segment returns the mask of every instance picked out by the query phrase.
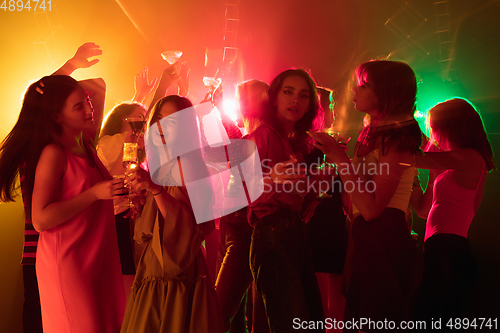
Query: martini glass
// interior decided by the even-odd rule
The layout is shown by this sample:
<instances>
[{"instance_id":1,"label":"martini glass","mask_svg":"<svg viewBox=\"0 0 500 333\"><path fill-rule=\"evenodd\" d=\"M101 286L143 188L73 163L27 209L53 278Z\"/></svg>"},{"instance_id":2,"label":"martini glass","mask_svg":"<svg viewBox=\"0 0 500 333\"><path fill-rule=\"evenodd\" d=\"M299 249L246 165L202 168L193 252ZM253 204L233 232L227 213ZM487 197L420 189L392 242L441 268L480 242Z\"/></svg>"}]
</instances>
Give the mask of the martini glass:
<instances>
[{"instance_id":1,"label":"martini glass","mask_svg":"<svg viewBox=\"0 0 500 333\"><path fill-rule=\"evenodd\" d=\"M131 126L136 143L138 141L137 140L143 133L144 122L145 123L144 117L128 117L123 119Z\"/></svg>"},{"instance_id":2,"label":"martini glass","mask_svg":"<svg viewBox=\"0 0 500 333\"><path fill-rule=\"evenodd\" d=\"M184 52L176 50L174 51L170 51L162 52L161 55L164 60L167 61L168 64L171 65L177 62Z\"/></svg>"},{"instance_id":3,"label":"martini glass","mask_svg":"<svg viewBox=\"0 0 500 333\"><path fill-rule=\"evenodd\" d=\"M317 169L322 171L327 170L332 170L336 167L335 163L331 163L326 160L327 158L325 153L323 156L323 161L317 168ZM331 127L325 128L320 131L326 133L332 137L334 137L337 141L338 142L340 137L340 133L339 132L334 130L332 125ZM322 199L333 197L326 192L322 192L316 197Z\"/></svg>"},{"instance_id":4,"label":"martini glass","mask_svg":"<svg viewBox=\"0 0 500 333\"><path fill-rule=\"evenodd\" d=\"M203 79L204 86L207 88L213 88L213 90L215 90L221 82L221 79L219 78L204 76Z\"/></svg>"},{"instance_id":5,"label":"martini glass","mask_svg":"<svg viewBox=\"0 0 500 333\"><path fill-rule=\"evenodd\" d=\"M331 127L325 128L322 130L320 131L326 133L330 136L336 139L337 142L339 142L340 134L339 132L334 130L332 125ZM319 167L321 169L330 168L335 167L335 163L331 163L326 161L326 154L324 154L323 159L323 161Z\"/></svg>"}]
</instances>

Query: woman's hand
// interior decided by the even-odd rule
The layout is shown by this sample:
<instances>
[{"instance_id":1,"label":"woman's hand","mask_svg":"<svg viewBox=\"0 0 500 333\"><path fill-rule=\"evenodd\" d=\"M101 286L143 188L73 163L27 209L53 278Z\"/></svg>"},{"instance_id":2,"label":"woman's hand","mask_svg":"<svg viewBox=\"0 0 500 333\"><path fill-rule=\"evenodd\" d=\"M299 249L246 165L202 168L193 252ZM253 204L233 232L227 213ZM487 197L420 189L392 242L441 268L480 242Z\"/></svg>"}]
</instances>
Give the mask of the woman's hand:
<instances>
[{"instance_id":1,"label":"woman's hand","mask_svg":"<svg viewBox=\"0 0 500 333\"><path fill-rule=\"evenodd\" d=\"M134 81L135 94L133 100L138 102L142 102L147 95L152 92L157 82L157 78L155 78L149 83L148 71L147 67L140 71L140 73L135 76Z\"/></svg>"},{"instance_id":2,"label":"woman's hand","mask_svg":"<svg viewBox=\"0 0 500 333\"><path fill-rule=\"evenodd\" d=\"M126 176L125 185L133 192L140 193L143 189L153 193L159 193L163 186L155 184L152 180L149 173L141 168L138 169L131 173Z\"/></svg>"},{"instance_id":3,"label":"woman's hand","mask_svg":"<svg viewBox=\"0 0 500 333\"><path fill-rule=\"evenodd\" d=\"M134 219L140 215L142 211L144 205L146 201L146 191L134 194L128 198L130 200L132 204L130 207L129 211L125 216L125 218L129 218Z\"/></svg>"},{"instance_id":4,"label":"woman's hand","mask_svg":"<svg viewBox=\"0 0 500 333\"><path fill-rule=\"evenodd\" d=\"M303 197L307 194L308 190L306 182L306 168L298 163L296 158L291 158L289 161L282 162L275 164L271 171L269 175L272 181L276 184L280 184L286 187L286 192L295 194L299 195ZM292 188L288 189L289 185Z\"/></svg>"},{"instance_id":5,"label":"woman's hand","mask_svg":"<svg viewBox=\"0 0 500 333\"><path fill-rule=\"evenodd\" d=\"M336 162L340 162L341 159L346 157L345 152L346 148L345 144L339 144L335 138L323 132L317 132L313 133L308 131L308 133L316 142L312 144L322 151L327 157L331 161Z\"/></svg>"},{"instance_id":6,"label":"woman's hand","mask_svg":"<svg viewBox=\"0 0 500 333\"><path fill-rule=\"evenodd\" d=\"M77 69L83 68L87 68L92 66L99 62L99 59L95 59L89 60L89 58L103 54L99 46L94 43L90 42L82 45L78 48L74 56L65 62L66 63L51 75L70 75Z\"/></svg>"},{"instance_id":7,"label":"woman's hand","mask_svg":"<svg viewBox=\"0 0 500 333\"><path fill-rule=\"evenodd\" d=\"M89 61L88 57L89 58L100 55L102 55L102 51L99 46L94 43L90 42L84 44L79 47L75 54L72 58L68 60L75 69L82 68L87 68L92 66L98 63L100 59L93 59Z\"/></svg>"},{"instance_id":8,"label":"woman's hand","mask_svg":"<svg viewBox=\"0 0 500 333\"><path fill-rule=\"evenodd\" d=\"M306 169L298 164L296 158L293 158L287 161L275 164L271 170L270 175L272 181L277 184L295 183L306 178Z\"/></svg>"},{"instance_id":9,"label":"woman's hand","mask_svg":"<svg viewBox=\"0 0 500 333\"><path fill-rule=\"evenodd\" d=\"M96 184L90 189L94 195L97 200L105 200L116 199L120 194L126 193L126 189L124 188L124 184L123 179L116 178L114 179L100 182Z\"/></svg>"}]
</instances>

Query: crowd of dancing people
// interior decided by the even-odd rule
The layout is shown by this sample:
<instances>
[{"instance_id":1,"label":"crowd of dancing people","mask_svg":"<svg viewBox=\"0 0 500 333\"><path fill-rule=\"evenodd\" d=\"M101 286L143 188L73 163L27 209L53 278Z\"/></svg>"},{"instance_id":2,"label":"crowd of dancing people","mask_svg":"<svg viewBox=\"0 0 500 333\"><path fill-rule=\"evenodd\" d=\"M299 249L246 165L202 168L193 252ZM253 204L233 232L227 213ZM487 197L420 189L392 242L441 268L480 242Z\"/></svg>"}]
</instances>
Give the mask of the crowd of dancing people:
<instances>
[{"instance_id":1,"label":"crowd of dancing people","mask_svg":"<svg viewBox=\"0 0 500 333\"><path fill-rule=\"evenodd\" d=\"M353 108L366 116L353 152L348 154L346 140L330 131L335 128L334 91L317 85L309 70L293 68L281 72L269 83L254 79L239 83L236 90L237 120L233 122L224 112L220 87L213 87L200 103L188 100L189 71L185 63L177 62L164 70L159 80L149 81L147 69L135 77L136 93L131 102L119 104L104 117L106 85L101 78L77 81L70 76L75 70L93 66L102 52L96 43L84 43L58 71L33 83L27 88L18 120L0 147L0 202L14 201L20 187L26 218L23 260L24 300L23 316L24 332L127 332L201 333L244 332L343 332L405 331L404 322L421 322L420 330L430 329L434 318L442 318L444 330L449 318L462 318L476 280L476 265L466 234L481 202L487 173L496 168L492 150L480 113L470 101L458 97L438 104L428 111L429 138L424 136L415 118L417 87L415 73L407 63L391 60L370 60L359 65L354 72ZM409 208L427 221L422 255L419 251L408 220ZM217 131L222 131L222 145L210 144L208 114L219 108ZM138 147L136 165L124 164L124 146ZM426 187L422 185L420 169L430 169ZM167 95L168 87L178 84L178 94ZM143 130L134 128L130 119L144 123ZM241 170L254 162L253 174Z\"/></svg>"}]
</instances>

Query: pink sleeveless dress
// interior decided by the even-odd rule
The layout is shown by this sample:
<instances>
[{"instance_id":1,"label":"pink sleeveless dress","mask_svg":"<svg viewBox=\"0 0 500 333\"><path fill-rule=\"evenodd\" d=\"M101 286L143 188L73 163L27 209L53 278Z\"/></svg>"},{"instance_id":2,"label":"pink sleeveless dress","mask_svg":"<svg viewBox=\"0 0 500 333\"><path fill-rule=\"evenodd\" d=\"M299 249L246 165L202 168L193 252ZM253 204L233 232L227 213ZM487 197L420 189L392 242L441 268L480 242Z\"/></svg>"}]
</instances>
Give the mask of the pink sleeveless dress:
<instances>
[{"instance_id":1,"label":"pink sleeveless dress","mask_svg":"<svg viewBox=\"0 0 500 333\"><path fill-rule=\"evenodd\" d=\"M41 232L38 245L36 268L40 295L43 329L45 333L60 332L83 333L118 332L122 322L125 304L125 297L117 244L112 200L98 200L76 216L57 226ZM60 182L60 190L61 200L69 200L99 182L108 179L107 171L94 153L97 168L90 167L85 160L66 151L67 161L67 170Z\"/></svg>"}]
</instances>

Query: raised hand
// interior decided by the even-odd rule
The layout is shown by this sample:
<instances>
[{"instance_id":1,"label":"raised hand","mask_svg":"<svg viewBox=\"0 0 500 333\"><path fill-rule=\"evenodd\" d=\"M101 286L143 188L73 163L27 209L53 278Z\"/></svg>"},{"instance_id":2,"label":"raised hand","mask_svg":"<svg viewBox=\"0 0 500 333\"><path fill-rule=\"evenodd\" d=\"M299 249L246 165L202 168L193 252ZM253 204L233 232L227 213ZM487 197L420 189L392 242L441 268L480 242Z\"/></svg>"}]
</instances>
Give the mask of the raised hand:
<instances>
[{"instance_id":1,"label":"raised hand","mask_svg":"<svg viewBox=\"0 0 500 333\"><path fill-rule=\"evenodd\" d=\"M178 92L180 96L187 97L187 96L189 92L189 80L190 70L187 66L186 62L183 62L181 65L178 84L179 90Z\"/></svg>"},{"instance_id":2,"label":"raised hand","mask_svg":"<svg viewBox=\"0 0 500 333\"><path fill-rule=\"evenodd\" d=\"M68 60L75 69L82 68L87 68L92 66L99 62L99 59L95 59L89 60L89 58L101 55L102 51L99 46L92 42L83 44L79 47L75 54L72 58Z\"/></svg>"},{"instance_id":3,"label":"raised hand","mask_svg":"<svg viewBox=\"0 0 500 333\"><path fill-rule=\"evenodd\" d=\"M139 73L135 76L134 81L135 94L133 100L138 102L142 102L142 101L155 87L157 82L157 78L154 78L150 83L148 75L148 68L146 67Z\"/></svg>"}]
</instances>

